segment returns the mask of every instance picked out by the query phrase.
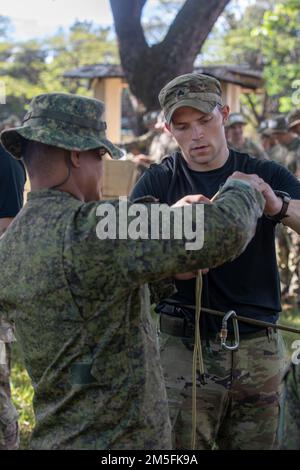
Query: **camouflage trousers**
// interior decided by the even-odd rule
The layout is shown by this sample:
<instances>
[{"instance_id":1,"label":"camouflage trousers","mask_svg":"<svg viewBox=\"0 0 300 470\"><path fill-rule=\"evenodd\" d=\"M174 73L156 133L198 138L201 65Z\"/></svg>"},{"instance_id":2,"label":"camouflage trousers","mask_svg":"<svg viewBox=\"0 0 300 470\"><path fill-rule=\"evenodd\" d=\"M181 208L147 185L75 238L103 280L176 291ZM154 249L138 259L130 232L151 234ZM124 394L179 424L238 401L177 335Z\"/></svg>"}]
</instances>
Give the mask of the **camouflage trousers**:
<instances>
[{"instance_id":1,"label":"camouflage trousers","mask_svg":"<svg viewBox=\"0 0 300 470\"><path fill-rule=\"evenodd\" d=\"M283 391L283 379L287 366L287 359L283 340L280 334L265 331L266 333L254 334L242 339L239 350L234 352L221 350L219 341L210 339L209 344L203 344L206 384L202 385L197 379L197 434L196 449L266 449L277 448L277 434L279 426L279 416ZM192 428L192 375L193 345L185 345L180 338L166 335L162 338L161 357L166 383L173 430L173 447L177 449L190 449Z\"/></svg>"},{"instance_id":2,"label":"camouflage trousers","mask_svg":"<svg viewBox=\"0 0 300 470\"><path fill-rule=\"evenodd\" d=\"M1 324L0 327L0 450L13 450L19 448L18 414L11 400L10 382L11 356L11 343L14 339L11 329L9 326Z\"/></svg>"},{"instance_id":3,"label":"camouflage trousers","mask_svg":"<svg viewBox=\"0 0 300 470\"><path fill-rule=\"evenodd\" d=\"M284 429L283 444L282 448L286 450L300 450L300 365L293 365L286 377L286 389L284 413Z\"/></svg>"}]
</instances>

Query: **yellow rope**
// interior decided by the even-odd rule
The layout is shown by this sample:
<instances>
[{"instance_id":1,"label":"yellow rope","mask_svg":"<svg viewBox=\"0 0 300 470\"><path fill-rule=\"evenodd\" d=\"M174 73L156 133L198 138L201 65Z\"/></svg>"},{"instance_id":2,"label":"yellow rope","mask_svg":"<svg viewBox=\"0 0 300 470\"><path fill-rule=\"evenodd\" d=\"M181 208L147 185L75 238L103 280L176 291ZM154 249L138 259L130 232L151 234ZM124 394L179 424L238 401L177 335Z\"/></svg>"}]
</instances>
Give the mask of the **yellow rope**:
<instances>
[{"instance_id":1,"label":"yellow rope","mask_svg":"<svg viewBox=\"0 0 300 470\"><path fill-rule=\"evenodd\" d=\"M198 364L201 378L205 377L204 376L204 366L201 343L200 326L201 303L202 287L202 274L199 269L196 281L196 301L195 324L195 334L193 358L192 383L192 428L191 449L195 451L196 443L197 421L197 385L196 387L197 379L197 362Z\"/></svg>"}]
</instances>

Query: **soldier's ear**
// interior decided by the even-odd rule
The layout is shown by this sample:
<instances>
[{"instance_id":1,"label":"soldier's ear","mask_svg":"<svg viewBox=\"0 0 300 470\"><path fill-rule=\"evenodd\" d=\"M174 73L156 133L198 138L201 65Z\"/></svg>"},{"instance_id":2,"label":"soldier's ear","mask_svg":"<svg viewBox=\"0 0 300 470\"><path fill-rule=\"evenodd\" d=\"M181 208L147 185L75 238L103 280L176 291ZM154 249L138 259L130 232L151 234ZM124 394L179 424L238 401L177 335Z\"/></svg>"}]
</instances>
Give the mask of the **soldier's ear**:
<instances>
[{"instance_id":1,"label":"soldier's ear","mask_svg":"<svg viewBox=\"0 0 300 470\"><path fill-rule=\"evenodd\" d=\"M225 124L228 119L228 117L230 113L230 109L228 105L225 105L221 108L219 108L221 114L223 119L223 124Z\"/></svg>"},{"instance_id":2,"label":"soldier's ear","mask_svg":"<svg viewBox=\"0 0 300 470\"><path fill-rule=\"evenodd\" d=\"M72 166L76 168L80 168L80 152L73 150L70 153L70 158Z\"/></svg>"}]
</instances>

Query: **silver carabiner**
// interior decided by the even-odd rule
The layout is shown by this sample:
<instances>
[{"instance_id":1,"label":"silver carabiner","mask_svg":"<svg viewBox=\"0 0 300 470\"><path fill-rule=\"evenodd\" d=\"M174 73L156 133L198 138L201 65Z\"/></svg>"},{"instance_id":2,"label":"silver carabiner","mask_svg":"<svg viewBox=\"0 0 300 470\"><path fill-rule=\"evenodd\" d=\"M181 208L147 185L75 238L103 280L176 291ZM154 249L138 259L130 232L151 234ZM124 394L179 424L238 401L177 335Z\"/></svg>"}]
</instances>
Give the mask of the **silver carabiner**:
<instances>
[{"instance_id":1,"label":"silver carabiner","mask_svg":"<svg viewBox=\"0 0 300 470\"><path fill-rule=\"evenodd\" d=\"M221 345L222 349L227 350L234 351L238 349L239 347L239 330L237 316L235 312L236 311L230 310L232 311L227 312L223 318L222 323L222 328L220 333ZM234 332L234 338L235 342L234 345L230 346L226 343L227 338L228 334L227 324L228 320L232 317Z\"/></svg>"}]
</instances>

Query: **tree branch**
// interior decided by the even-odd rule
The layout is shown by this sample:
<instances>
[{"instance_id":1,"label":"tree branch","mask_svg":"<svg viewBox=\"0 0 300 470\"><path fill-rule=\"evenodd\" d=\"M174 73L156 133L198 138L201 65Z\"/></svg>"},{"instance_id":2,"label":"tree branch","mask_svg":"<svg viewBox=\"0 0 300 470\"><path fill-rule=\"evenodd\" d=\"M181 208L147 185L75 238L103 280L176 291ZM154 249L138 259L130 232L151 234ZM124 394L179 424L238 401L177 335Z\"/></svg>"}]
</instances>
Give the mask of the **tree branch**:
<instances>
[{"instance_id":1,"label":"tree branch","mask_svg":"<svg viewBox=\"0 0 300 470\"><path fill-rule=\"evenodd\" d=\"M147 1L148 0L110 0L110 3L113 15L116 33L119 40L119 50L122 62L123 57L127 54L128 50L135 50L137 54L142 53L149 47L146 41L143 29L141 23L141 17L143 8Z\"/></svg>"},{"instance_id":2,"label":"tree branch","mask_svg":"<svg viewBox=\"0 0 300 470\"><path fill-rule=\"evenodd\" d=\"M186 1L174 19L165 38L157 47L169 51L176 50L176 55L170 54L166 54L166 59L170 62L176 61L178 63L182 62L182 58L187 56L187 48L190 59L190 69L191 71L195 59L213 27L216 21L230 0L186 0Z\"/></svg>"}]
</instances>

